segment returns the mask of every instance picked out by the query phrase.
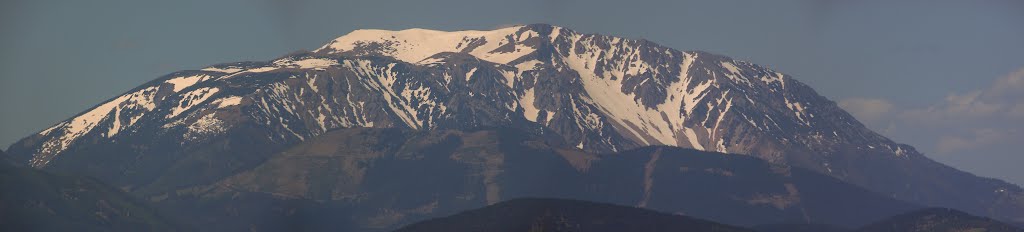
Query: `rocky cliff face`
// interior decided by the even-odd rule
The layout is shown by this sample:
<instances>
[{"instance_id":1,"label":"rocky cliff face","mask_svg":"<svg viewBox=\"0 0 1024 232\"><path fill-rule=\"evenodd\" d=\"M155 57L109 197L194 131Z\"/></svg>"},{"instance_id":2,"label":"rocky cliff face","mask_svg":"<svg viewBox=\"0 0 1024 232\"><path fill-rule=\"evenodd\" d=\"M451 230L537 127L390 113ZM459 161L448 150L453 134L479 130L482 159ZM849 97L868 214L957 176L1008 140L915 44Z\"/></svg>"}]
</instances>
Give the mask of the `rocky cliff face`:
<instances>
[{"instance_id":1,"label":"rocky cliff face","mask_svg":"<svg viewBox=\"0 0 1024 232\"><path fill-rule=\"evenodd\" d=\"M244 62L216 65L199 70L177 72L157 79L20 141L9 149L13 155L35 167L81 171L138 191L159 191L213 182L259 165L272 154L335 129L361 127L432 130L510 127L540 135L559 137L567 146L590 152L613 152L653 145L664 145L754 156L776 163L803 167L863 186L873 191L922 204L953 207L991 216L1024 220L1024 195L1019 187L996 180L979 178L931 161L908 145L896 143L867 129L835 104L789 76L757 65L709 53L677 51L648 41L580 33L565 28L538 24L483 31L450 32L416 29L398 31L358 30L341 37L312 52L298 53L267 62Z\"/></svg>"}]
</instances>

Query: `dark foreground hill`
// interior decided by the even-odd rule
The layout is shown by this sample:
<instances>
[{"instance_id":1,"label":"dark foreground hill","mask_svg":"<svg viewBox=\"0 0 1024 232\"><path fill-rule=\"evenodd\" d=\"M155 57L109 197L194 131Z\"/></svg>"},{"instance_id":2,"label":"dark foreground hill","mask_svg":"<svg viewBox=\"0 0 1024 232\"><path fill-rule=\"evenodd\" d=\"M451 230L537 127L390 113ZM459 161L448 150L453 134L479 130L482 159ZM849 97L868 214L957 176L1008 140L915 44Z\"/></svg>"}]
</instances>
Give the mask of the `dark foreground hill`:
<instances>
[{"instance_id":1,"label":"dark foreground hill","mask_svg":"<svg viewBox=\"0 0 1024 232\"><path fill-rule=\"evenodd\" d=\"M989 218L970 215L970 214L952 209L944 208L930 208L896 216L867 226L856 231L858 232L1020 232L1024 230Z\"/></svg>"},{"instance_id":2,"label":"dark foreground hill","mask_svg":"<svg viewBox=\"0 0 1024 232\"><path fill-rule=\"evenodd\" d=\"M969 215L963 212L945 208L932 208L919 210L885 219L855 230L849 230L834 226L821 224L781 224L756 226L753 230L695 218L633 207L574 200L525 198L506 201L478 209L470 210L448 216L423 221L401 228L395 232L486 231L504 232L547 231L567 232L574 231L687 231L698 232L721 231L794 232L1015 232L1024 231L1004 223L987 218Z\"/></svg>"},{"instance_id":3,"label":"dark foreground hill","mask_svg":"<svg viewBox=\"0 0 1024 232\"><path fill-rule=\"evenodd\" d=\"M181 231L187 229L164 217L143 201L134 198L120 190L106 185L90 178L52 174L11 163L5 154L0 150L0 206L0 231Z\"/></svg>"},{"instance_id":4,"label":"dark foreground hill","mask_svg":"<svg viewBox=\"0 0 1024 232\"><path fill-rule=\"evenodd\" d=\"M753 232L752 230L689 217L664 213L633 207L572 200L546 199L515 199L479 209L471 210L454 215L413 224L400 229L395 232L447 232L452 231L475 232L532 232L537 231L570 232L582 231L595 232L642 231L682 231L705 232Z\"/></svg>"}]
</instances>

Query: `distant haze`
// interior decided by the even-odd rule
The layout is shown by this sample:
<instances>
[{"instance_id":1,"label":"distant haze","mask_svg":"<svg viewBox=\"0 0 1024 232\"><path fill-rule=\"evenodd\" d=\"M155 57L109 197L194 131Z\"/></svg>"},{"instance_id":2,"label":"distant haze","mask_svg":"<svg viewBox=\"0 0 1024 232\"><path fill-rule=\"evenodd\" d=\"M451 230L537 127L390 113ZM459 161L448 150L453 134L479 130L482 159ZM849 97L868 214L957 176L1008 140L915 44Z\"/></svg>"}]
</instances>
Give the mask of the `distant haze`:
<instances>
[{"instance_id":1,"label":"distant haze","mask_svg":"<svg viewBox=\"0 0 1024 232\"><path fill-rule=\"evenodd\" d=\"M310 50L352 30L367 28L389 29L424 28L444 30L488 29L512 24L549 23L580 31L646 39L682 50L702 50L748 60L792 75L840 104L873 129L897 141L913 145L934 159L976 174L1024 184L1024 173L1016 167L1024 161L1017 144L1024 139L1024 3L1014 0L968 1L830 1L826 0L764 1L660 1L360 1L346 2L303 0L227 1L41 1L15 0L0 3L0 120L0 144L5 146L147 81L178 70L197 69L215 63L250 60L268 60L296 50Z\"/></svg>"}]
</instances>

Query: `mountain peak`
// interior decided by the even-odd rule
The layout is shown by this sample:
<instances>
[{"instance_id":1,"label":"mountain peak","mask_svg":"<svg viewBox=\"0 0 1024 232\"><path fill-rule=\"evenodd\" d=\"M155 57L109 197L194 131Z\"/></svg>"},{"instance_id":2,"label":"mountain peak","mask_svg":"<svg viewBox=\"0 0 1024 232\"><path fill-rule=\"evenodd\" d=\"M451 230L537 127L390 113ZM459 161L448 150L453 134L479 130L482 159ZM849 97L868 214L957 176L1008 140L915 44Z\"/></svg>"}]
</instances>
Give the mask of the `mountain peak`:
<instances>
[{"instance_id":1,"label":"mountain peak","mask_svg":"<svg viewBox=\"0 0 1024 232\"><path fill-rule=\"evenodd\" d=\"M345 53L366 54L387 55L406 62L415 63L435 54L443 52L453 52L472 51L473 46L478 46L494 42L491 46L496 47L509 36L519 30L520 26L510 27L487 31L472 30L462 31L445 31L415 28L396 31L371 29L365 30L356 30L332 41L313 52L334 53Z\"/></svg>"},{"instance_id":2,"label":"mountain peak","mask_svg":"<svg viewBox=\"0 0 1024 232\"><path fill-rule=\"evenodd\" d=\"M521 57L536 51L540 43L544 43L539 37L548 37L547 42L553 41L559 35L551 31L561 31L562 28L545 24L531 24L504 27L492 30L479 30L445 31L416 28L395 31L374 29L364 30L356 30L334 40L313 52L324 54L333 54L380 55L389 56L410 63L417 63L435 54L446 52L468 53L490 62L502 64L509 64Z\"/></svg>"}]
</instances>

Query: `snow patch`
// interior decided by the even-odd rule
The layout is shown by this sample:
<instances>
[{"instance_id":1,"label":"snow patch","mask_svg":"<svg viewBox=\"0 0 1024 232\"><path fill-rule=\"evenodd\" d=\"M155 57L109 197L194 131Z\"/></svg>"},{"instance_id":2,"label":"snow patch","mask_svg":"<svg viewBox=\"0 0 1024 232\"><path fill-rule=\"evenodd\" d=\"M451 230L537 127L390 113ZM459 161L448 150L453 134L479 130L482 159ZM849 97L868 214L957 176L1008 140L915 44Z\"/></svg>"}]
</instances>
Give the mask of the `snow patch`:
<instances>
[{"instance_id":1,"label":"snow patch","mask_svg":"<svg viewBox=\"0 0 1024 232\"><path fill-rule=\"evenodd\" d=\"M720 64L723 68L727 69L728 73L725 73L726 76L736 83L747 83L745 84L750 85L753 83L750 83L735 64L731 62L720 62Z\"/></svg>"},{"instance_id":2,"label":"snow patch","mask_svg":"<svg viewBox=\"0 0 1024 232\"><path fill-rule=\"evenodd\" d=\"M181 95L181 99L176 106L177 107L172 108L170 113L165 118L173 118L197 105L198 105L204 102L219 91L219 89L215 87L204 87L188 92Z\"/></svg>"},{"instance_id":3,"label":"snow patch","mask_svg":"<svg viewBox=\"0 0 1024 232\"><path fill-rule=\"evenodd\" d=\"M286 59L275 61L275 65L282 67L296 68L307 69L321 69L340 64L336 61L331 59L317 58L311 58L307 59L298 60L294 61L289 59Z\"/></svg>"},{"instance_id":4,"label":"snow patch","mask_svg":"<svg viewBox=\"0 0 1024 232\"><path fill-rule=\"evenodd\" d=\"M462 31L442 31L417 28L397 31L370 29L356 30L334 40L316 51L330 50L334 52L341 52L354 50L359 46L371 44L386 46L383 53L405 62L427 64L436 61L424 59L442 52L460 52L467 48L470 44L484 42L478 46L467 52L481 59L496 63L506 64L536 50L529 47L517 45L518 43L538 35L532 31L516 34L523 26L514 26L495 30L487 31L470 30ZM513 51L492 52L496 49L510 43L515 43Z\"/></svg>"},{"instance_id":5,"label":"snow patch","mask_svg":"<svg viewBox=\"0 0 1024 232\"><path fill-rule=\"evenodd\" d=\"M531 89L524 90L524 94L521 96L519 96L519 104L524 110L524 117L528 120L534 122L538 122L539 111L534 105L535 97L535 93L534 88L529 88Z\"/></svg>"},{"instance_id":6,"label":"snow patch","mask_svg":"<svg viewBox=\"0 0 1024 232\"><path fill-rule=\"evenodd\" d=\"M427 58L415 63L418 64L423 65L442 64L446 61L445 60L440 58Z\"/></svg>"},{"instance_id":7,"label":"snow patch","mask_svg":"<svg viewBox=\"0 0 1024 232\"><path fill-rule=\"evenodd\" d=\"M592 69L598 60L602 58L599 54L594 52L599 50L591 47L585 47L587 53L570 55L566 60L569 67L579 73L585 90L590 98L589 100L608 116L610 120L614 121L634 137L639 139L639 143L643 145L677 145L674 132L668 122L662 119L660 110L649 108L636 101L633 95L621 92L622 87L621 78L615 80L597 76ZM652 137L653 141L647 139Z\"/></svg>"},{"instance_id":8,"label":"snow patch","mask_svg":"<svg viewBox=\"0 0 1024 232\"><path fill-rule=\"evenodd\" d=\"M806 115L807 115L805 108L800 102L791 102L787 96L784 100L787 107L788 108L792 111L793 111L798 120L802 122L804 125L808 126L812 125L810 123L805 116Z\"/></svg>"},{"instance_id":9,"label":"snow patch","mask_svg":"<svg viewBox=\"0 0 1024 232\"><path fill-rule=\"evenodd\" d=\"M174 78L170 79L164 82L173 85L173 91L178 92L197 83L214 78L211 76L203 74L198 75L186 76Z\"/></svg>"},{"instance_id":10,"label":"snow patch","mask_svg":"<svg viewBox=\"0 0 1024 232\"><path fill-rule=\"evenodd\" d=\"M477 68L475 67L470 70L470 71L466 73L465 77L465 81L468 82L471 80L472 76L477 70Z\"/></svg>"},{"instance_id":11,"label":"snow patch","mask_svg":"<svg viewBox=\"0 0 1024 232\"><path fill-rule=\"evenodd\" d=\"M689 128L684 128L684 132L689 141L690 144L692 148L699 150L706 150L699 142L697 138L698 138L696 134L693 129Z\"/></svg>"},{"instance_id":12,"label":"snow patch","mask_svg":"<svg viewBox=\"0 0 1024 232\"><path fill-rule=\"evenodd\" d=\"M224 108L237 105L241 105L242 97L238 96L229 96L231 97L222 98L215 100L212 104L217 106L217 108Z\"/></svg>"},{"instance_id":13,"label":"snow patch","mask_svg":"<svg viewBox=\"0 0 1024 232\"><path fill-rule=\"evenodd\" d=\"M45 130L39 134L48 135L55 132L59 132L60 137L52 138L43 143L30 162L32 166L39 167L48 163L52 157L65 150L82 136L96 129L99 124L106 120L111 120L111 127L107 129L103 135L108 138L135 124L139 118L156 107L154 98L159 86L151 86L118 97L95 107L73 118ZM122 122L122 109L136 114L130 115L127 123Z\"/></svg>"},{"instance_id":14,"label":"snow patch","mask_svg":"<svg viewBox=\"0 0 1024 232\"><path fill-rule=\"evenodd\" d=\"M219 72L224 73L235 73L244 70L243 68L233 67L220 68L212 67L207 67L200 70L203 71Z\"/></svg>"},{"instance_id":15,"label":"snow patch","mask_svg":"<svg viewBox=\"0 0 1024 232\"><path fill-rule=\"evenodd\" d=\"M188 126L186 132L182 135L183 141L196 141L209 136L220 134L226 131L228 127L224 121L216 117L215 114L207 114L197 120Z\"/></svg>"}]
</instances>

